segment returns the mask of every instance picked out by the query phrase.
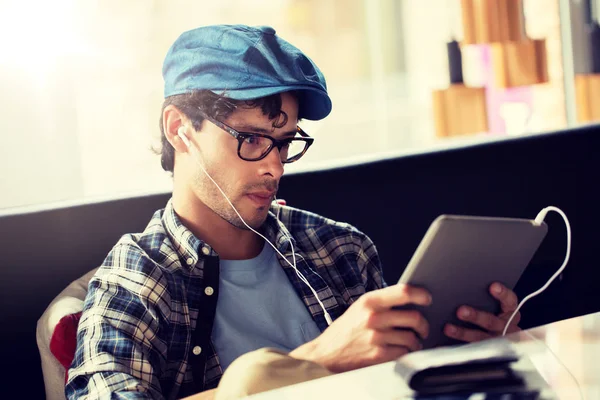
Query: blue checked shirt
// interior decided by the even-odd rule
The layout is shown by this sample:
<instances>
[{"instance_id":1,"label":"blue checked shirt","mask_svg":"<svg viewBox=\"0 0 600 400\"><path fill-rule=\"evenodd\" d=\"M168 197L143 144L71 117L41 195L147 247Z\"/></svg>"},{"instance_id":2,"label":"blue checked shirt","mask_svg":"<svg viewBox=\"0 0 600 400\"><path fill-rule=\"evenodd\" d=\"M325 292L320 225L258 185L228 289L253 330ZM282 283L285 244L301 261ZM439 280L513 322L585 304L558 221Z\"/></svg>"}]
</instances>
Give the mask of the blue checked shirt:
<instances>
[{"instance_id":1,"label":"blue checked shirt","mask_svg":"<svg viewBox=\"0 0 600 400\"><path fill-rule=\"evenodd\" d=\"M195 237L181 222L169 201L165 209L156 212L143 233L124 235L114 247L90 282L77 334L77 350L67 378L66 395L70 399L128 398L176 399L216 387L223 373L215 348L210 338L218 295L219 264L216 252L206 243ZM385 285L377 250L369 238L351 225L330 220L308 212L288 207L273 206L272 212L279 212L279 220L270 212L262 229L264 235L290 260L291 250L286 234L292 237L298 268L314 288L325 307L334 320L365 292L381 288ZM327 327L323 312L310 289L300 281L293 268L278 255L281 266L321 331Z\"/></svg>"}]
</instances>

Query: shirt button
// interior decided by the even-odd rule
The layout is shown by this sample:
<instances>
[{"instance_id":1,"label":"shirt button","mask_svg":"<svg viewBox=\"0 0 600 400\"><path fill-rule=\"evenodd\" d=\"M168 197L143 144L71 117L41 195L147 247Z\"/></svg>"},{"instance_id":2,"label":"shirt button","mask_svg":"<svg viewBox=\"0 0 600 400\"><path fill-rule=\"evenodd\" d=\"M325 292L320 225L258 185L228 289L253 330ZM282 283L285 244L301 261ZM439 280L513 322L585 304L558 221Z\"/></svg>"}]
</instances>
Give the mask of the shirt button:
<instances>
[{"instance_id":1,"label":"shirt button","mask_svg":"<svg viewBox=\"0 0 600 400\"><path fill-rule=\"evenodd\" d=\"M201 347L199 346L195 346L192 351L194 355L200 355L202 351Z\"/></svg>"},{"instance_id":2,"label":"shirt button","mask_svg":"<svg viewBox=\"0 0 600 400\"><path fill-rule=\"evenodd\" d=\"M207 296L210 296L214 294L214 289L212 287L208 286L207 286L204 291Z\"/></svg>"},{"instance_id":3,"label":"shirt button","mask_svg":"<svg viewBox=\"0 0 600 400\"><path fill-rule=\"evenodd\" d=\"M210 253L210 252L209 248L205 247L204 248L203 246L202 251L203 254L208 256Z\"/></svg>"},{"instance_id":4,"label":"shirt button","mask_svg":"<svg viewBox=\"0 0 600 400\"><path fill-rule=\"evenodd\" d=\"M188 266L189 265L192 265L194 261L193 260L192 258L187 258L186 262Z\"/></svg>"}]
</instances>

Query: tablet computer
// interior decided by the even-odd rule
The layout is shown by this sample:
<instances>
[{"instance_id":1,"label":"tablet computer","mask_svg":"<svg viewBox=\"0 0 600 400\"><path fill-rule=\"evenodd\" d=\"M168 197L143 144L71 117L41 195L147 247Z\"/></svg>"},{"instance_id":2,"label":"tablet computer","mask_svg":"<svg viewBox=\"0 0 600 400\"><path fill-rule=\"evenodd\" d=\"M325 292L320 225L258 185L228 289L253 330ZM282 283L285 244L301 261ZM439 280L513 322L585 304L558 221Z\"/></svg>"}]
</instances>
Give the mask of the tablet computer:
<instances>
[{"instance_id":1,"label":"tablet computer","mask_svg":"<svg viewBox=\"0 0 600 400\"><path fill-rule=\"evenodd\" d=\"M499 302L489 294L489 286L494 282L500 282L512 290L536 252L547 233L547 227L545 223L538 224L528 219L485 217L453 215L441 215L432 223L399 280L400 283L423 287L432 294L432 305L425 307L412 305L396 307L400 309L418 309L430 324L430 335L422 341L424 349L445 345L450 345L460 343L446 336L443 331L445 323L474 328L456 317L457 309L462 305L467 305L496 314L500 311Z\"/></svg>"}]
</instances>

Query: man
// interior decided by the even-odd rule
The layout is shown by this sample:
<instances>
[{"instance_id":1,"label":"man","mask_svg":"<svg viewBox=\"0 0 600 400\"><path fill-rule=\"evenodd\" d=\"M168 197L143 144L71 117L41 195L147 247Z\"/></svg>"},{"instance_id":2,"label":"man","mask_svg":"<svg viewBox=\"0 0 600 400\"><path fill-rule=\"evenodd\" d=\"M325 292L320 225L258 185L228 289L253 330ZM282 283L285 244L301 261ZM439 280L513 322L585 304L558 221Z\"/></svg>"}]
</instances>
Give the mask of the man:
<instances>
[{"instance_id":1,"label":"man","mask_svg":"<svg viewBox=\"0 0 600 400\"><path fill-rule=\"evenodd\" d=\"M315 64L299 50L277 36L271 27L209 26L183 33L171 47L164 62L165 100L161 117L163 169L173 172L173 196L164 209L157 211L143 233L126 235L116 244L90 283L78 332L78 344L66 387L68 398L97 398L110 395L131 398L179 398L216 387L226 368L242 355L261 348L277 348L291 359L311 362L334 374L391 360L420 348L420 339L428 335L428 324L418 312L392 310L392 306L408 304L428 305L432 299L423 289L397 285L386 287L376 249L368 237L354 227L289 207L272 205L285 164L299 160L313 141L297 124L301 118L316 120L326 117L332 108L324 77ZM488 332L447 327L447 335L466 341L479 340L501 332L508 315L494 316L469 308L470 316L461 318L479 325ZM501 291L493 293L507 315L517 307L516 295L505 287L492 285Z\"/></svg>"}]
</instances>

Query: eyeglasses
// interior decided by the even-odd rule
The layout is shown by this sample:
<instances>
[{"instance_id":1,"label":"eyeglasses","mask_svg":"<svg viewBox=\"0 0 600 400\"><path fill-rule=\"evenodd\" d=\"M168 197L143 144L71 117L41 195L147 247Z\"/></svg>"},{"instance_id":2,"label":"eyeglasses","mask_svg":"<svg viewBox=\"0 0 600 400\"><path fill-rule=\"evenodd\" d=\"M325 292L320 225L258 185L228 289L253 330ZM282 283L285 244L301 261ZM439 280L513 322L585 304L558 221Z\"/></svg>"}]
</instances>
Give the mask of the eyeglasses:
<instances>
[{"instance_id":1,"label":"eyeglasses","mask_svg":"<svg viewBox=\"0 0 600 400\"><path fill-rule=\"evenodd\" d=\"M228 133L238 140L238 156L245 161L258 161L266 157L275 146L278 149L282 163L291 163L296 161L301 158L312 144L315 139L307 135L300 127L296 128L298 134L302 137L296 137L279 140L267 135L255 133L239 132L226 124L211 117L201 110L197 109L198 114L202 117Z\"/></svg>"}]
</instances>

